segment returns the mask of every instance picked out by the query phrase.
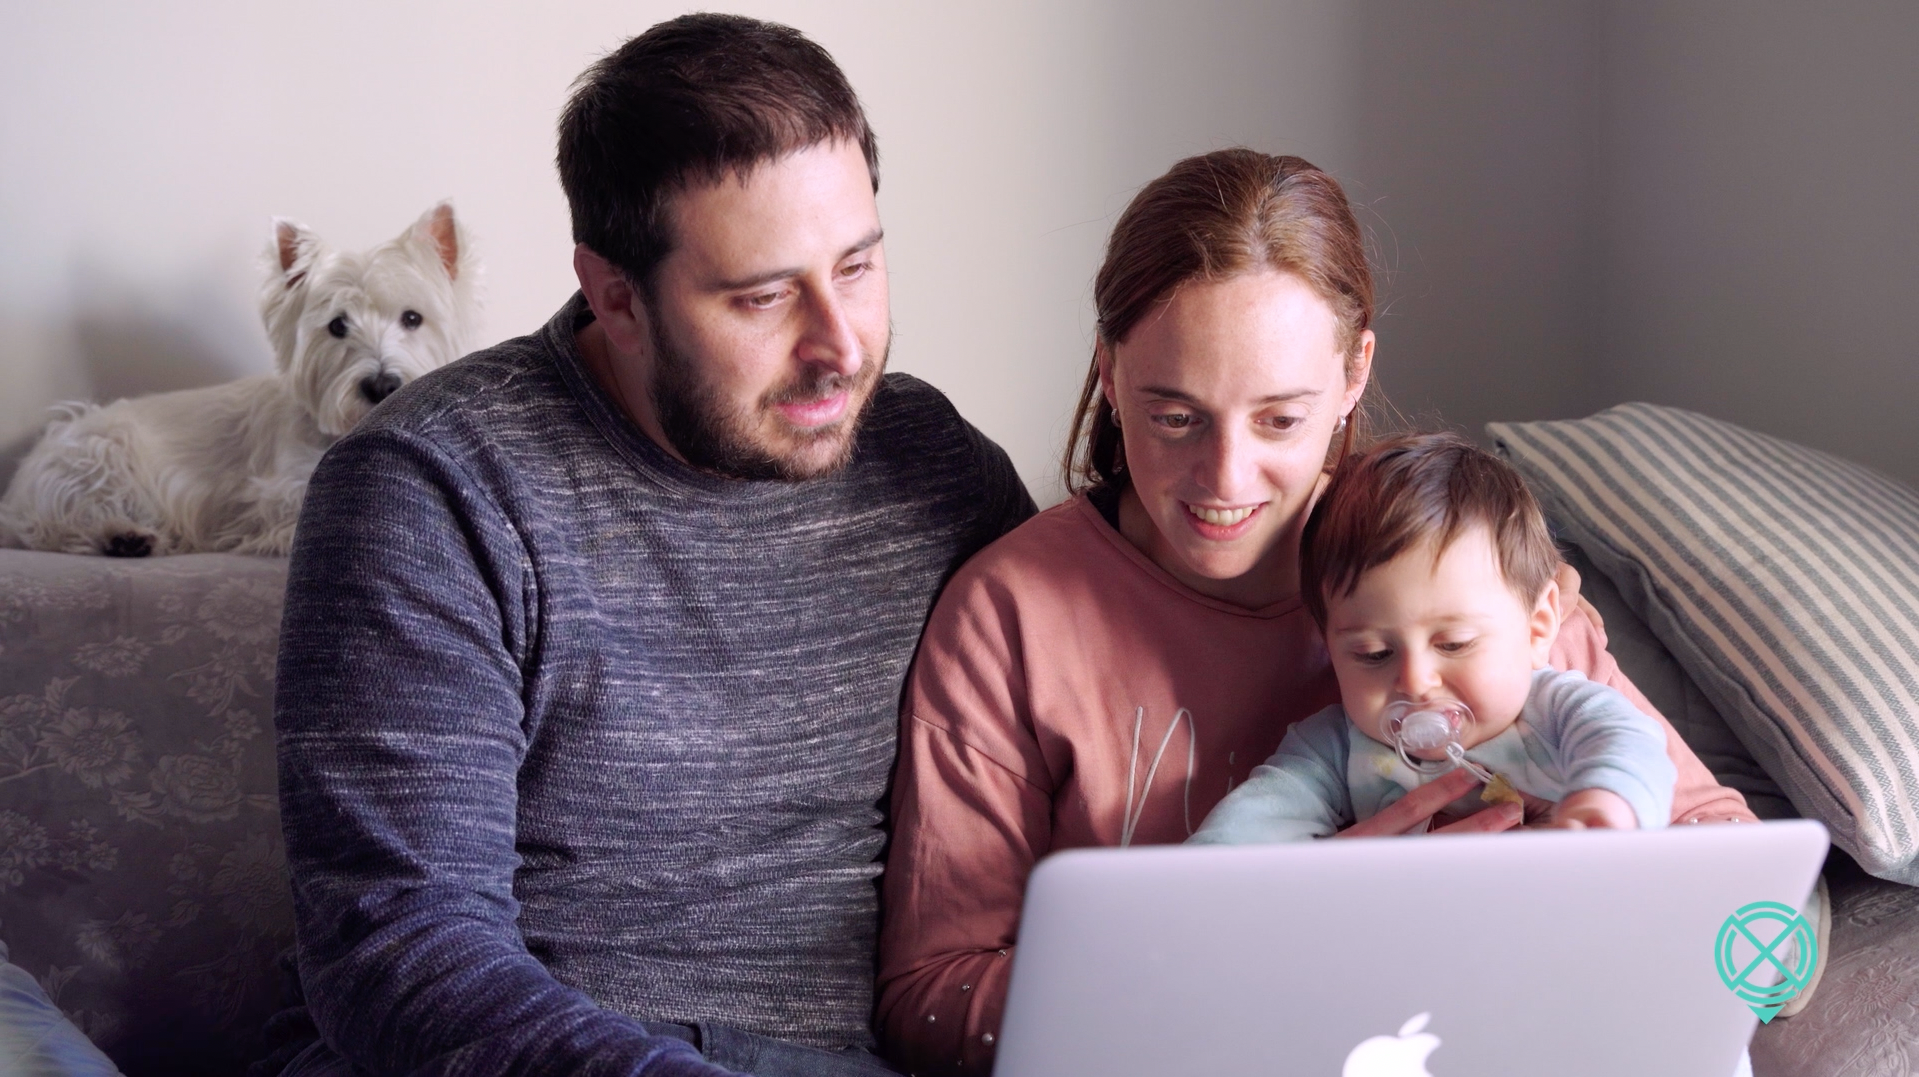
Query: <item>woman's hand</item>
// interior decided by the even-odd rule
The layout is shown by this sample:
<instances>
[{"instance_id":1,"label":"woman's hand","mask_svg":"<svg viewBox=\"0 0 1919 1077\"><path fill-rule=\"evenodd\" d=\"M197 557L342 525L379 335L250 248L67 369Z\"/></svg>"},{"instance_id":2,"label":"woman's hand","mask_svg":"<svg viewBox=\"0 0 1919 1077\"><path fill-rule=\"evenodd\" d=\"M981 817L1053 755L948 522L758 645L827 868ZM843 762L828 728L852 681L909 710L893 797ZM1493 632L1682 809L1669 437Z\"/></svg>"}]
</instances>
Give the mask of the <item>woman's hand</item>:
<instances>
[{"instance_id":1,"label":"woman's hand","mask_svg":"<svg viewBox=\"0 0 1919 1077\"><path fill-rule=\"evenodd\" d=\"M1430 820L1435 814L1480 784L1472 774L1463 769L1456 769L1418 788L1377 814L1337 833L1335 837L1361 837L1401 835ZM1470 816L1431 831L1436 834L1485 833L1501 831L1517 826L1523 820L1520 804L1500 803L1488 807Z\"/></svg>"}]
</instances>

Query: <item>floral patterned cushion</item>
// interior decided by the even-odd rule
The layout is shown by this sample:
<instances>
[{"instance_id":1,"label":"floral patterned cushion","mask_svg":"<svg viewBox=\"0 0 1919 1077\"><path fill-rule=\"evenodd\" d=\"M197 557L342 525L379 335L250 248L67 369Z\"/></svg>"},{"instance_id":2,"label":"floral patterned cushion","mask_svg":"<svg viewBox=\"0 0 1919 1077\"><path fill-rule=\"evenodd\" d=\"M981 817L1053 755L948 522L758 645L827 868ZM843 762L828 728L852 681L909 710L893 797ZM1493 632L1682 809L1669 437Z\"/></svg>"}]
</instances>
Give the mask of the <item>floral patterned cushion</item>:
<instances>
[{"instance_id":1,"label":"floral patterned cushion","mask_svg":"<svg viewBox=\"0 0 1919 1077\"><path fill-rule=\"evenodd\" d=\"M291 915L278 820L271 718L273 670L286 563L220 554L133 561L0 549L0 938L64 1011L128 1073L237 1073L258 1050L261 1027L281 1000L276 956L291 944Z\"/></svg>"}]
</instances>

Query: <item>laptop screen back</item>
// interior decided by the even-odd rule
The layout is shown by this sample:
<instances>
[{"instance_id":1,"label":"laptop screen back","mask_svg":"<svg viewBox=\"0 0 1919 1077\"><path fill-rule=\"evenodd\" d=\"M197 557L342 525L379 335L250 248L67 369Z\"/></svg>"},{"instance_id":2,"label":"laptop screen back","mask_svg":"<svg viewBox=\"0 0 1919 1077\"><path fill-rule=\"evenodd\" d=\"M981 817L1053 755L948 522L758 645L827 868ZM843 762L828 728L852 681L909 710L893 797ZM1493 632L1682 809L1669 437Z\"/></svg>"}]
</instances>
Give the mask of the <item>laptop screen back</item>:
<instances>
[{"instance_id":1,"label":"laptop screen back","mask_svg":"<svg viewBox=\"0 0 1919 1077\"><path fill-rule=\"evenodd\" d=\"M1797 910L1808 895L1827 848L1825 831L1813 822L1681 827L1645 832L1542 832L1236 847L1166 847L1066 852L1041 863L1029 886L995 1072L1001 1077L1318 1074L1353 1077L1537 1074L1652 1077L1732 1073L1756 1023L1755 1010L1728 986L1756 952L1728 921L1757 901ZM1786 925L1748 920L1762 946ZM1764 954L1748 980L1767 981ZM1720 954L1722 929L1737 953Z\"/></svg>"}]
</instances>

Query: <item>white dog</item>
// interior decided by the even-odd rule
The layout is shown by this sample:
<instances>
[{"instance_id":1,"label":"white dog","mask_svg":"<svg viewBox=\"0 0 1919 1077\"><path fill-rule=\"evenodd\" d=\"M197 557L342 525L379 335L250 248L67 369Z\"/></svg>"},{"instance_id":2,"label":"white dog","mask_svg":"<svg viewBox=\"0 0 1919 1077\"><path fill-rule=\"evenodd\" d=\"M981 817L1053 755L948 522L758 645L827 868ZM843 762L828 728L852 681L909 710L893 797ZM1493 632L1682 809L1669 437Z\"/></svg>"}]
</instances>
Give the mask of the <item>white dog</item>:
<instances>
[{"instance_id":1,"label":"white dog","mask_svg":"<svg viewBox=\"0 0 1919 1077\"><path fill-rule=\"evenodd\" d=\"M450 204L432 208L396 239L364 253L333 252L307 229L288 220L275 220L259 307L276 357L277 372L206 388L159 394L100 406L69 404L22 463L0 505L0 535L11 529L16 543L35 549L121 556L219 551L269 555L287 554L309 477L325 450L397 388L463 354L477 309L477 268Z\"/></svg>"}]
</instances>

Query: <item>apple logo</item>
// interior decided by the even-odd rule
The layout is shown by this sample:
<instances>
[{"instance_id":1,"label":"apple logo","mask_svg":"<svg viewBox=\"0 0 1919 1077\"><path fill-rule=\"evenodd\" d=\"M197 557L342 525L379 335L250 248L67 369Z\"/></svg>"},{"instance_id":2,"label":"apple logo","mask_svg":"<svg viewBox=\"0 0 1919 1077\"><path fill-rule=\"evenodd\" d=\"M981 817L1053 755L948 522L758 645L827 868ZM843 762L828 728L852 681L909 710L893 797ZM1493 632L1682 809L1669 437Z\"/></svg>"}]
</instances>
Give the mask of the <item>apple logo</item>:
<instances>
[{"instance_id":1,"label":"apple logo","mask_svg":"<svg viewBox=\"0 0 1919 1077\"><path fill-rule=\"evenodd\" d=\"M1432 1077L1425 1066L1425 1060L1441 1043L1440 1038L1434 1034L1422 1032L1429 1020L1431 1013L1420 1013L1407 1021L1399 1030L1397 1036L1376 1036L1369 1038L1351 1050L1343 1066L1342 1077Z\"/></svg>"}]
</instances>

